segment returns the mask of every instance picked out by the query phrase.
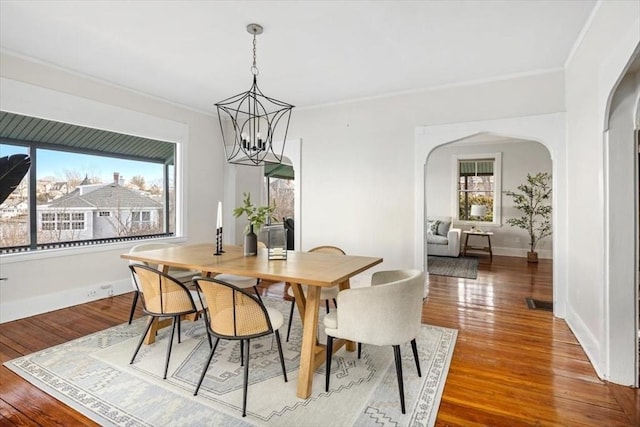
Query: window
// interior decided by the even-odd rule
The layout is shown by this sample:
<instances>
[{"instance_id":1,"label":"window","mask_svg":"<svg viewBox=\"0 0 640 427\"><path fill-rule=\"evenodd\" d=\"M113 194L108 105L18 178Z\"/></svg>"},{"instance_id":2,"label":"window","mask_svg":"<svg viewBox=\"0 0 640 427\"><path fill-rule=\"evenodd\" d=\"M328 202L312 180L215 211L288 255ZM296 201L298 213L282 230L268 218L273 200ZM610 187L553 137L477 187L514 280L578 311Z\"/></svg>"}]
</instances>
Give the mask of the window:
<instances>
[{"instance_id":1,"label":"window","mask_svg":"<svg viewBox=\"0 0 640 427\"><path fill-rule=\"evenodd\" d=\"M118 240L130 240L138 236L165 236L175 234L175 169L174 161L178 144L62 123L0 111L0 156L6 156L19 153L28 154L32 160L31 169L21 184L0 207L0 253L17 252L60 247L96 244Z\"/></svg>"},{"instance_id":2,"label":"window","mask_svg":"<svg viewBox=\"0 0 640 427\"><path fill-rule=\"evenodd\" d=\"M265 167L265 183L268 205L275 204L276 208L273 215L280 222L284 218L294 218L294 202L295 198L294 191L294 171L292 166L284 164L267 164Z\"/></svg>"},{"instance_id":3,"label":"window","mask_svg":"<svg viewBox=\"0 0 640 427\"><path fill-rule=\"evenodd\" d=\"M132 212L132 222L137 223L147 223L151 221L151 214L148 210L143 212Z\"/></svg>"},{"instance_id":4,"label":"window","mask_svg":"<svg viewBox=\"0 0 640 427\"><path fill-rule=\"evenodd\" d=\"M85 227L85 220L84 213L43 213L41 217L42 218L41 225L41 230L83 230Z\"/></svg>"},{"instance_id":5,"label":"window","mask_svg":"<svg viewBox=\"0 0 640 427\"><path fill-rule=\"evenodd\" d=\"M30 218L28 192L30 176L30 172L28 172L17 187L7 199L0 204L0 247L17 246L24 246L29 244L30 240ZM15 154L28 154L27 147L2 143L0 146L0 157L9 156Z\"/></svg>"},{"instance_id":6,"label":"window","mask_svg":"<svg viewBox=\"0 0 640 427\"><path fill-rule=\"evenodd\" d=\"M458 221L466 221L492 223L499 224L500 200L500 188L501 155L497 154L477 156L457 156L455 161L457 174L456 185L456 209ZM472 216L471 211L472 205L482 205L487 209L483 217Z\"/></svg>"}]
</instances>

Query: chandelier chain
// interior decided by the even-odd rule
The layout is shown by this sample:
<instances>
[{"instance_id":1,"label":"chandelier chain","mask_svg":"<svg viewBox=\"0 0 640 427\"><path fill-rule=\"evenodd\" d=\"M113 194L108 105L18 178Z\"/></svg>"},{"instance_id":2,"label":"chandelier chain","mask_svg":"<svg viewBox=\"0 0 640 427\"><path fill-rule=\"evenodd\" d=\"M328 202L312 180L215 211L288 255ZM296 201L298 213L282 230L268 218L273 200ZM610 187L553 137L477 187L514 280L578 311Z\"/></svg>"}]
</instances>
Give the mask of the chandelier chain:
<instances>
[{"instance_id":1,"label":"chandelier chain","mask_svg":"<svg viewBox=\"0 0 640 427\"><path fill-rule=\"evenodd\" d=\"M257 42L256 38L256 34L254 31L253 38L253 64L251 68L252 73L256 75L258 74L258 70L256 62L257 53L256 55L257 50L256 48Z\"/></svg>"}]
</instances>

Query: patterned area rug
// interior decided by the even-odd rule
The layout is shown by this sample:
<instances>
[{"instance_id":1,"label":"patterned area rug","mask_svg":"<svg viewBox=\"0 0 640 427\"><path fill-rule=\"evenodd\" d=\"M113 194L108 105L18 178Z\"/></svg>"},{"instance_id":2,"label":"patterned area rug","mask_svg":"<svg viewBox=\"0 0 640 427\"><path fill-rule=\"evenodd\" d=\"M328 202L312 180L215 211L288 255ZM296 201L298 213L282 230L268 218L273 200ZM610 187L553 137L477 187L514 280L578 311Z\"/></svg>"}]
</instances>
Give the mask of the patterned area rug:
<instances>
[{"instance_id":1,"label":"patterned area rug","mask_svg":"<svg viewBox=\"0 0 640 427\"><path fill-rule=\"evenodd\" d=\"M452 257L428 256L427 265L428 273L432 275L437 275L463 278L476 279L478 272L478 257L463 257L461 256L457 258Z\"/></svg>"},{"instance_id":2,"label":"patterned area rug","mask_svg":"<svg viewBox=\"0 0 640 427\"><path fill-rule=\"evenodd\" d=\"M301 338L301 324L296 311L289 343L284 342L286 330L282 328L283 349L289 382L283 380L274 337L266 337L252 341L247 408L247 417L241 417L243 369L240 365L239 343L221 341L198 396L192 396L209 349L202 321L182 323L182 343L174 342L167 380L162 379L169 328L160 331L154 345L143 345L133 365L129 362L144 326L144 319L115 327L5 363L7 367L31 383L102 425L125 426L190 426L197 425L242 426L260 425L293 426L407 425L424 426L434 425L458 330L425 325L417 339L423 377L417 376L410 345L402 346L402 353L407 415L401 414L392 348L363 345L362 359L357 360L357 353L340 350L334 355L330 392L324 392L324 365L315 372L312 395L306 400L296 398L297 371ZM284 314L286 328L289 303L265 298L265 304L280 310Z\"/></svg>"}]
</instances>

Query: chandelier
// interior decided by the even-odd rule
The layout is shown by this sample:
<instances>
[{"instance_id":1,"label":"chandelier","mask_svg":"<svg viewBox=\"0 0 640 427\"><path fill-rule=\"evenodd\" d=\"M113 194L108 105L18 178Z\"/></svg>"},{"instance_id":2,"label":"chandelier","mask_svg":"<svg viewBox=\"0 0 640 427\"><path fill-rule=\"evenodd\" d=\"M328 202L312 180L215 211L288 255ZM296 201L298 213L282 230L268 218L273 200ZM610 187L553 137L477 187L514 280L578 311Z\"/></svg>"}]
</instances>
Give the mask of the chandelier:
<instances>
[{"instance_id":1,"label":"chandelier","mask_svg":"<svg viewBox=\"0 0 640 427\"><path fill-rule=\"evenodd\" d=\"M259 72L256 63L256 36L263 32L263 27L257 24L248 24L247 30L253 37L253 63L251 69L253 76L253 83L249 90L216 103L225 152L228 162L236 164L258 166L268 163L281 163L292 110L294 106L264 95L257 85L257 76ZM276 141L282 140L282 146L279 152L274 151L273 142L275 137ZM276 127L279 133L276 135ZM229 119L232 126L229 126Z\"/></svg>"}]
</instances>

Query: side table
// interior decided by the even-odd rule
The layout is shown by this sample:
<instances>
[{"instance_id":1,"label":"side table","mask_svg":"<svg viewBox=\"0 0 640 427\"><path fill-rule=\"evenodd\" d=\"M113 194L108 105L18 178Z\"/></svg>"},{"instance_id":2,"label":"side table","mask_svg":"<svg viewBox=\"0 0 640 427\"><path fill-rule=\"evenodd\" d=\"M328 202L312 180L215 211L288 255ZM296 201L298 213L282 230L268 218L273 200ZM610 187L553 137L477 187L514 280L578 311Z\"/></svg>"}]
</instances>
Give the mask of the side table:
<instances>
[{"instance_id":1,"label":"side table","mask_svg":"<svg viewBox=\"0 0 640 427\"><path fill-rule=\"evenodd\" d=\"M464 235L463 256L467 256L467 250L480 251L484 252L488 252L490 256L490 262L492 262L492 254L491 237L493 234L493 232L486 232L475 230L464 230L463 233ZM487 239L488 246L474 246L468 244L469 236L474 236L483 237Z\"/></svg>"}]
</instances>

